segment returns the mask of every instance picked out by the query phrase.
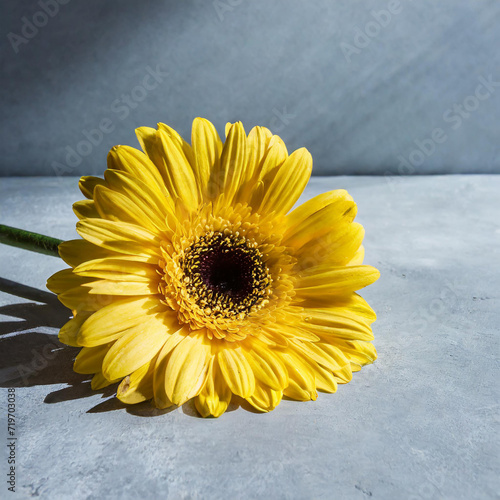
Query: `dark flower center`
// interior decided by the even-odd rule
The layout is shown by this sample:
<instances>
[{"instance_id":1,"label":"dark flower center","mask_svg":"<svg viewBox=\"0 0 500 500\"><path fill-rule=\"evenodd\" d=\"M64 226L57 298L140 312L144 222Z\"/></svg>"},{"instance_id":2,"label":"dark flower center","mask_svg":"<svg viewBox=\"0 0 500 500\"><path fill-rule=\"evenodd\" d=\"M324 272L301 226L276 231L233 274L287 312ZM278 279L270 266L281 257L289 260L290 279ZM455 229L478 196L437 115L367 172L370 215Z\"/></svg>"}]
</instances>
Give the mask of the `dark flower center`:
<instances>
[{"instance_id":1,"label":"dark flower center","mask_svg":"<svg viewBox=\"0 0 500 500\"><path fill-rule=\"evenodd\" d=\"M254 267L251 254L250 255L241 248L231 248L225 245L220 245L205 252L200 255L199 274L204 284L210 289L217 293L223 293L232 297L242 297L247 295L251 290L253 280L252 273Z\"/></svg>"},{"instance_id":2,"label":"dark flower center","mask_svg":"<svg viewBox=\"0 0 500 500\"><path fill-rule=\"evenodd\" d=\"M214 315L228 317L237 314L250 312L253 306L265 299L271 281L268 270L263 261L261 253L244 238L236 235L224 235L220 233L209 233L196 241L186 252L181 264L185 274L188 293L195 298L198 305Z\"/></svg>"}]
</instances>

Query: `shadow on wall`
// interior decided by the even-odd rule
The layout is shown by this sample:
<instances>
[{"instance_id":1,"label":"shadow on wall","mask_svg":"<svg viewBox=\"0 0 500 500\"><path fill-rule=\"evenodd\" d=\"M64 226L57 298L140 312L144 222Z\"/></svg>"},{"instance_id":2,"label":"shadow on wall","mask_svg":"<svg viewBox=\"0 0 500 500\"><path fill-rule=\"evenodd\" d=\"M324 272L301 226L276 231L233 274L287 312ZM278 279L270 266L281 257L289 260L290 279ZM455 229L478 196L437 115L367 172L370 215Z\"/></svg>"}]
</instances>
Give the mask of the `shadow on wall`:
<instances>
[{"instance_id":1,"label":"shadow on wall","mask_svg":"<svg viewBox=\"0 0 500 500\"><path fill-rule=\"evenodd\" d=\"M500 87L498 39L499 3L491 0L479 3L423 0L419 2L376 0L358 6L349 0L306 2L221 0L182 2L154 0L113 2L57 0L25 0L0 9L0 28L5 36L1 49L3 104L0 175L84 175L101 173L109 149L116 144L137 145L133 128L166 122L188 139L192 120L196 115L210 119L222 134L225 122L242 120L248 132L253 125L265 125L281 136L291 151L305 145L314 157L314 175L363 174L367 175L497 172L499 168L497 140ZM481 102L475 91L484 79L489 81L489 99Z\"/></svg>"},{"instance_id":2,"label":"shadow on wall","mask_svg":"<svg viewBox=\"0 0 500 500\"><path fill-rule=\"evenodd\" d=\"M4 74L17 73L19 63L29 65L31 73L43 74L48 73L56 75L78 67L84 63L92 66L92 62L101 65L94 70L103 69L98 55L110 52L110 58L127 44L132 44L138 33L144 29L144 23L151 23L152 13L161 7L162 14L170 19L182 7L180 3L173 0L147 0L140 2L132 0L121 0L119 9L114 3L92 1L80 8L76 5L66 6L71 0L52 0L53 4L42 9L41 4L50 4L50 0L45 2L20 2L12 5L0 26L7 39L8 43L3 55ZM23 91L30 96L30 90L39 89L41 83L48 84L37 78L22 78ZM130 18L130 12L134 13L133 23Z\"/></svg>"}]
</instances>

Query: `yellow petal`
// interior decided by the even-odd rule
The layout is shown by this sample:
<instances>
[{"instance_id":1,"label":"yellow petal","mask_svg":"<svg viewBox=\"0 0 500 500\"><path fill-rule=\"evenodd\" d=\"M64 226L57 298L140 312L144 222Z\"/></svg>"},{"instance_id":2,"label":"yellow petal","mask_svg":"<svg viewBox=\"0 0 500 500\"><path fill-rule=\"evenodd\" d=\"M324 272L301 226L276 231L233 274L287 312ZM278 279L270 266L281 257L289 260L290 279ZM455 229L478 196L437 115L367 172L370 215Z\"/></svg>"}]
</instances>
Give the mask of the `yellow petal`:
<instances>
[{"instance_id":1,"label":"yellow petal","mask_svg":"<svg viewBox=\"0 0 500 500\"><path fill-rule=\"evenodd\" d=\"M313 400L313 401L317 399L317 394L315 386L310 392L306 391L301 387L297 381L290 379L289 384L284 390L283 393L286 397L299 401L308 401Z\"/></svg>"},{"instance_id":2,"label":"yellow petal","mask_svg":"<svg viewBox=\"0 0 500 500\"><path fill-rule=\"evenodd\" d=\"M78 347L77 336L81 326L88 319L92 312L88 311L84 311L77 314L69 321L62 327L58 335L59 341L69 346Z\"/></svg>"},{"instance_id":3,"label":"yellow petal","mask_svg":"<svg viewBox=\"0 0 500 500\"><path fill-rule=\"evenodd\" d=\"M142 257L147 261L157 262L161 255L159 248L160 240L156 235L147 230L136 225L127 223L97 219L85 219L77 223L77 232L89 242L101 247L124 254L130 254Z\"/></svg>"},{"instance_id":4,"label":"yellow petal","mask_svg":"<svg viewBox=\"0 0 500 500\"><path fill-rule=\"evenodd\" d=\"M164 164L160 154L160 150L158 146L157 130L153 128L149 127L141 127L134 129L139 142L144 152L157 168L162 178L162 183L164 183L164 176L163 174Z\"/></svg>"},{"instance_id":5,"label":"yellow petal","mask_svg":"<svg viewBox=\"0 0 500 500\"><path fill-rule=\"evenodd\" d=\"M83 347L75 360L73 369L76 373L85 374L93 374L101 372L102 362L110 347L109 343L94 347Z\"/></svg>"},{"instance_id":6,"label":"yellow petal","mask_svg":"<svg viewBox=\"0 0 500 500\"><path fill-rule=\"evenodd\" d=\"M246 201L249 197L250 201L249 204L252 208L256 210L260 207L265 194L265 185L263 181L259 180L255 184L249 183L247 184L251 185L250 194L241 195L240 197L241 201Z\"/></svg>"},{"instance_id":7,"label":"yellow petal","mask_svg":"<svg viewBox=\"0 0 500 500\"><path fill-rule=\"evenodd\" d=\"M158 354L155 364L153 376L153 385L154 403L157 408L164 409L173 406L173 404L168 397L165 390L165 376L170 358L173 350L185 337L189 335L190 331L188 326L181 327L181 329L169 336L163 347Z\"/></svg>"},{"instance_id":8,"label":"yellow petal","mask_svg":"<svg viewBox=\"0 0 500 500\"><path fill-rule=\"evenodd\" d=\"M363 245L360 246L360 247L354 255L347 265L353 266L354 265L359 265L363 264L365 254L365 250Z\"/></svg>"},{"instance_id":9,"label":"yellow petal","mask_svg":"<svg viewBox=\"0 0 500 500\"><path fill-rule=\"evenodd\" d=\"M148 282L158 279L157 267L146 263L129 261L125 258L105 258L86 261L78 266L73 270L74 274L80 276L107 279L118 281L129 281Z\"/></svg>"},{"instance_id":10,"label":"yellow petal","mask_svg":"<svg viewBox=\"0 0 500 500\"><path fill-rule=\"evenodd\" d=\"M117 382L119 380L115 380L111 381L105 378L102 373L96 373L92 379L91 384L92 391L93 390L99 390L104 388Z\"/></svg>"},{"instance_id":11,"label":"yellow petal","mask_svg":"<svg viewBox=\"0 0 500 500\"><path fill-rule=\"evenodd\" d=\"M243 126L240 121L231 126L225 143L222 152L220 165L220 169L214 171L214 175L210 182L214 183L214 187L212 191L215 194L224 193L226 203L231 204L241 184L246 166L247 155L246 136Z\"/></svg>"},{"instance_id":12,"label":"yellow petal","mask_svg":"<svg viewBox=\"0 0 500 500\"><path fill-rule=\"evenodd\" d=\"M331 267L327 265L319 265L308 269L302 273L297 282L296 288L297 298L327 298L332 295L346 294L365 287L376 281L380 276L380 272L372 266Z\"/></svg>"},{"instance_id":13,"label":"yellow petal","mask_svg":"<svg viewBox=\"0 0 500 500\"><path fill-rule=\"evenodd\" d=\"M123 377L130 374L152 359L159 351L162 347L170 334L179 329L176 315L172 312L153 315L147 320L125 331L121 337L117 340L109 350L103 362L102 371L105 377L111 380Z\"/></svg>"},{"instance_id":14,"label":"yellow petal","mask_svg":"<svg viewBox=\"0 0 500 500\"><path fill-rule=\"evenodd\" d=\"M187 325L183 326L176 331L171 334L167 339L162 349L162 358L163 358L173 351L181 341L183 341L186 337L190 335L191 331Z\"/></svg>"},{"instance_id":15,"label":"yellow petal","mask_svg":"<svg viewBox=\"0 0 500 500\"><path fill-rule=\"evenodd\" d=\"M280 353L280 357L284 363L288 372L289 384L284 390L284 394L292 399L304 401L311 400L315 400L317 396L315 385L315 377L310 365L303 360L301 356L290 350Z\"/></svg>"},{"instance_id":16,"label":"yellow petal","mask_svg":"<svg viewBox=\"0 0 500 500\"><path fill-rule=\"evenodd\" d=\"M259 210L265 197L274 181L284 162L287 160L288 156L284 142L277 136L272 136L268 144L268 148L258 167L256 168L253 179L247 182L249 190L246 194L247 198L251 193L250 204L254 209ZM244 197L242 201L248 201Z\"/></svg>"},{"instance_id":17,"label":"yellow petal","mask_svg":"<svg viewBox=\"0 0 500 500\"><path fill-rule=\"evenodd\" d=\"M94 190L97 185L106 185L106 182L101 178L93 176L82 176L79 181L79 187L82 193L86 198L91 199L93 198L93 194Z\"/></svg>"},{"instance_id":18,"label":"yellow petal","mask_svg":"<svg viewBox=\"0 0 500 500\"><path fill-rule=\"evenodd\" d=\"M213 124L207 120L202 118L197 118L193 121L192 132L192 145L194 156L194 172L202 194L205 199L212 199L219 193L211 193L209 182L213 173L219 171L220 161L223 146L220 138Z\"/></svg>"},{"instance_id":19,"label":"yellow petal","mask_svg":"<svg viewBox=\"0 0 500 500\"><path fill-rule=\"evenodd\" d=\"M289 323L282 322L266 325L265 328L267 332L280 333L287 339L303 340L313 342L320 340L320 339L316 334L309 330L292 323L293 321L297 321L297 323L300 323L300 319L296 318L297 317L291 315L288 319Z\"/></svg>"},{"instance_id":20,"label":"yellow petal","mask_svg":"<svg viewBox=\"0 0 500 500\"><path fill-rule=\"evenodd\" d=\"M297 201L308 182L312 171L312 156L304 147L292 153L278 170L269 188L267 189L260 207L260 212L275 212L279 214L287 213Z\"/></svg>"},{"instance_id":21,"label":"yellow petal","mask_svg":"<svg viewBox=\"0 0 500 500\"><path fill-rule=\"evenodd\" d=\"M184 140L180 134L176 130L169 126L161 122L157 124L158 131L163 131L167 133L172 139L176 144L179 149L181 149L184 155L188 161L190 165L194 165L194 156L192 148L190 144Z\"/></svg>"},{"instance_id":22,"label":"yellow petal","mask_svg":"<svg viewBox=\"0 0 500 500\"><path fill-rule=\"evenodd\" d=\"M121 298L116 296L108 295L97 295L89 293L91 290L80 285L58 294L58 298L60 302L73 311L96 311L111 303L115 300Z\"/></svg>"},{"instance_id":23,"label":"yellow petal","mask_svg":"<svg viewBox=\"0 0 500 500\"><path fill-rule=\"evenodd\" d=\"M324 392L333 393L337 391L337 382L349 381L352 377L350 364L339 350L324 345L318 344L303 343L299 346L298 342L295 346L302 357L303 361L308 364L314 374L315 385L316 389Z\"/></svg>"},{"instance_id":24,"label":"yellow petal","mask_svg":"<svg viewBox=\"0 0 500 500\"><path fill-rule=\"evenodd\" d=\"M354 223L345 224L309 241L299 249L294 251L294 255L298 260L295 270L301 270L321 264L327 264L333 266L340 266L349 264L354 257L363 240L364 234L364 228L358 223Z\"/></svg>"},{"instance_id":25,"label":"yellow petal","mask_svg":"<svg viewBox=\"0 0 500 500\"><path fill-rule=\"evenodd\" d=\"M165 167L161 171L168 191L173 197L181 199L187 208L192 211L198 208L199 202L198 185L197 185L193 170L179 142L171 135L164 130L160 129L157 133L158 146L162 148L161 158Z\"/></svg>"},{"instance_id":26,"label":"yellow petal","mask_svg":"<svg viewBox=\"0 0 500 500\"><path fill-rule=\"evenodd\" d=\"M331 301L325 306L320 309L326 313L336 316L340 316L344 318L350 318L370 324L376 320L376 314L366 301L361 296L356 293L353 293L347 296L337 297L333 297ZM306 306L304 312L307 314L308 307L314 309L318 307L317 305L311 305L309 302L305 301ZM330 324L323 321L322 319L318 324Z\"/></svg>"},{"instance_id":27,"label":"yellow petal","mask_svg":"<svg viewBox=\"0 0 500 500\"><path fill-rule=\"evenodd\" d=\"M285 145L281 138L276 135L272 135L267 145L267 149L261 162L260 169L258 172L259 179L264 181L268 187L273 180L276 174L288 157L288 153Z\"/></svg>"},{"instance_id":28,"label":"yellow petal","mask_svg":"<svg viewBox=\"0 0 500 500\"><path fill-rule=\"evenodd\" d=\"M314 368L315 380L315 384L317 389L324 392L331 393L335 393L337 390L337 379L334 373L330 370L316 363ZM350 365L348 365L349 372L350 374Z\"/></svg>"},{"instance_id":29,"label":"yellow petal","mask_svg":"<svg viewBox=\"0 0 500 500\"><path fill-rule=\"evenodd\" d=\"M108 168L116 171L120 171L135 179L140 181L164 196L166 196L167 192L164 185L163 179L154 163L149 159L147 155L136 149L128 146L114 146L108 154ZM152 129L154 138L156 135L156 130ZM109 182L105 171L105 179Z\"/></svg>"},{"instance_id":30,"label":"yellow petal","mask_svg":"<svg viewBox=\"0 0 500 500\"><path fill-rule=\"evenodd\" d=\"M217 418L225 412L231 400L232 393L225 381L221 371L216 357L214 356L211 360L206 382L203 388L195 399L195 405L199 413L204 417L212 416Z\"/></svg>"},{"instance_id":31,"label":"yellow petal","mask_svg":"<svg viewBox=\"0 0 500 500\"><path fill-rule=\"evenodd\" d=\"M247 141L248 147L248 156L246 176L247 181L251 180L257 172L256 180L258 180L261 173L263 178L266 171L262 172L261 165L268 149L272 134L266 127L255 127L249 132ZM275 160L274 165L275 166L279 164L279 160Z\"/></svg>"},{"instance_id":32,"label":"yellow petal","mask_svg":"<svg viewBox=\"0 0 500 500\"><path fill-rule=\"evenodd\" d=\"M65 269L56 273L50 277L47 281L46 285L48 289L54 293L59 294L64 292L72 288L91 282L93 279L91 278L79 276L73 273L73 269Z\"/></svg>"},{"instance_id":33,"label":"yellow petal","mask_svg":"<svg viewBox=\"0 0 500 500\"><path fill-rule=\"evenodd\" d=\"M314 343L298 341L293 341L296 352L301 354L306 361L310 359L319 364L332 371L338 370L349 364L349 362L340 349L334 347L323 343Z\"/></svg>"},{"instance_id":34,"label":"yellow petal","mask_svg":"<svg viewBox=\"0 0 500 500\"><path fill-rule=\"evenodd\" d=\"M205 332L198 332L185 337L172 352L167 367L165 375L165 392L168 398L176 405L181 405L198 394L201 390L205 382L210 360L210 343L207 341Z\"/></svg>"},{"instance_id":35,"label":"yellow petal","mask_svg":"<svg viewBox=\"0 0 500 500\"><path fill-rule=\"evenodd\" d=\"M165 194L158 189L153 183L147 184L135 178L127 172L107 169L104 175L111 189L124 195L129 199L134 200L134 202L148 217L160 231L164 231L166 227L165 221L167 214L173 214L173 203L172 199L164 189Z\"/></svg>"},{"instance_id":36,"label":"yellow petal","mask_svg":"<svg viewBox=\"0 0 500 500\"><path fill-rule=\"evenodd\" d=\"M301 324L304 329L308 329L316 335L321 340L328 342L334 339L356 340L369 341L374 339L371 327L365 323L358 322L347 318L337 318L337 320L332 320L331 326L323 325L318 325L309 321Z\"/></svg>"},{"instance_id":37,"label":"yellow petal","mask_svg":"<svg viewBox=\"0 0 500 500\"><path fill-rule=\"evenodd\" d=\"M305 356L304 360L312 366L315 376L315 383L318 390L329 392L335 392L337 388L337 382L342 383L348 383L352 378L352 374L351 365L342 351L334 346L327 345L323 343L311 344L305 344L302 346L297 346Z\"/></svg>"},{"instance_id":38,"label":"yellow petal","mask_svg":"<svg viewBox=\"0 0 500 500\"><path fill-rule=\"evenodd\" d=\"M332 342L335 347L340 349L345 357L352 363L355 363L362 366L373 363L377 358L377 353L375 347L369 342L360 341L338 340L336 339Z\"/></svg>"},{"instance_id":39,"label":"yellow petal","mask_svg":"<svg viewBox=\"0 0 500 500\"><path fill-rule=\"evenodd\" d=\"M354 373L360 371L362 368L363 367L359 365L351 362L351 369L352 373Z\"/></svg>"},{"instance_id":40,"label":"yellow petal","mask_svg":"<svg viewBox=\"0 0 500 500\"><path fill-rule=\"evenodd\" d=\"M244 398L251 396L255 389L255 377L250 364L245 355L240 347L227 346L218 352L218 359L222 374L231 391L235 394Z\"/></svg>"},{"instance_id":41,"label":"yellow petal","mask_svg":"<svg viewBox=\"0 0 500 500\"><path fill-rule=\"evenodd\" d=\"M156 232L159 224L165 226L161 219L148 207L138 205L136 199L132 199L118 192L103 186L98 186L94 191L94 199L95 205L100 217L107 220L114 221L119 221L137 225L154 233Z\"/></svg>"},{"instance_id":42,"label":"yellow petal","mask_svg":"<svg viewBox=\"0 0 500 500\"><path fill-rule=\"evenodd\" d=\"M266 385L275 390L280 391L288 384L288 376L285 366L277 354L274 353L269 347L255 339L253 339L247 344L249 348L245 348L245 356L256 378Z\"/></svg>"},{"instance_id":43,"label":"yellow petal","mask_svg":"<svg viewBox=\"0 0 500 500\"><path fill-rule=\"evenodd\" d=\"M356 310L348 305L343 306L319 308L305 308L301 327L309 329L322 339L326 339L335 338L349 340L373 340L373 336L370 324L373 320L364 317L356 313Z\"/></svg>"},{"instance_id":44,"label":"yellow petal","mask_svg":"<svg viewBox=\"0 0 500 500\"><path fill-rule=\"evenodd\" d=\"M129 296L156 295L158 294L158 283L147 281L122 281L98 280L82 285L82 288L88 289L89 294L96 295ZM136 278L133 274L127 277L131 280Z\"/></svg>"},{"instance_id":45,"label":"yellow petal","mask_svg":"<svg viewBox=\"0 0 500 500\"><path fill-rule=\"evenodd\" d=\"M270 325L266 325L260 332L259 338L263 342L268 345L275 347L288 347L288 338L284 335L277 329Z\"/></svg>"},{"instance_id":46,"label":"yellow petal","mask_svg":"<svg viewBox=\"0 0 500 500\"><path fill-rule=\"evenodd\" d=\"M344 384L349 383L352 379L352 371L353 373L352 367L352 363L349 364L333 372L335 379L337 383Z\"/></svg>"},{"instance_id":47,"label":"yellow petal","mask_svg":"<svg viewBox=\"0 0 500 500\"><path fill-rule=\"evenodd\" d=\"M341 226L352 222L356 214L357 208L350 195L344 190L337 190L319 195L296 208L286 218L286 222L287 228L283 239L285 245L295 248L299 248L308 242L320 237L325 234L338 229Z\"/></svg>"},{"instance_id":48,"label":"yellow petal","mask_svg":"<svg viewBox=\"0 0 500 500\"><path fill-rule=\"evenodd\" d=\"M156 361L156 357L155 357L138 369L123 379L117 390L117 398L121 401L127 404L135 404L153 398L153 374Z\"/></svg>"},{"instance_id":49,"label":"yellow petal","mask_svg":"<svg viewBox=\"0 0 500 500\"><path fill-rule=\"evenodd\" d=\"M253 395L245 399L253 406L253 407L260 411L264 412L268 412L273 410L280 402L282 398L282 390L274 390L267 386L263 384L257 384Z\"/></svg>"},{"instance_id":50,"label":"yellow petal","mask_svg":"<svg viewBox=\"0 0 500 500\"><path fill-rule=\"evenodd\" d=\"M88 218L100 218L100 215L97 209L93 200L85 200L74 203L72 208L75 214L79 219Z\"/></svg>"},{"instance_id":51,"label":"yellow petal","mask_svg":"<svg viewBox=\"0 0 500 500\"><path fill-rule=\"evenodd\" d=\"M148 297L133 297L119 300L103 307L92 315L81 327L78 336L78 344L84 346L94 346L103 344L117 339L128 329L144 323L150 316L160 312L163 307L156 299Z\"/></svg>"},{"instance_id":52,"label":"yellow petal","mask_svg":"<svg viewBox=\"0 0 500 500\"><path fill-rule=\"evenodd\" d=\"M110 257L119 258L123 258L136 261L147 261L152 259L149 255L143 258L139 256L128 255L124 256L122 253L116 252L102 248L82 239L77 239L75 240L69 240L62 243L58 247L61 258L68 264L73 267L75 267L88 260L92 260Z\"/></svg>"}]
</instances>

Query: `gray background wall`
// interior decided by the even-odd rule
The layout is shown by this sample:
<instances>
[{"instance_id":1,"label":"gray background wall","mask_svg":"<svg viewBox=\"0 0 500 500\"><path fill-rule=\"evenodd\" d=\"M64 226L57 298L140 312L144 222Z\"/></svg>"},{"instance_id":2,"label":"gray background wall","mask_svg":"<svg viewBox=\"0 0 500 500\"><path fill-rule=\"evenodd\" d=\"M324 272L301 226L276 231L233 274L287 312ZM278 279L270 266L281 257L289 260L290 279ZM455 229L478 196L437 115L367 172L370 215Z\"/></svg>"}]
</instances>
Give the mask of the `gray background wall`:
<instances>
[{"instance_id":1,"label":"gray background wall","mask_svg":"<svg viewBox=\"0 0 500 500\"><path fill-rule=\"evenodd\" d=\"M226 121L242 120L247 130L257 124L266 125L284 138L290 150L305 146L313 153L315 174L488 173L500 172L500 83L480 84L486 80L500 82L500 3L496 0L364 0L273 1L259 0L138 1L60 0L22 1L4 0L0 6L1 62L0 175L100 174L104 170L107 152L114 144L137 144L133 130L138 126L167 122L189 139L192 119L200 115L212 120L222 134ZM156 79L146 75L157 70ZM50 13L43 15L42 3Z\"/></svg>"}]
</instances>

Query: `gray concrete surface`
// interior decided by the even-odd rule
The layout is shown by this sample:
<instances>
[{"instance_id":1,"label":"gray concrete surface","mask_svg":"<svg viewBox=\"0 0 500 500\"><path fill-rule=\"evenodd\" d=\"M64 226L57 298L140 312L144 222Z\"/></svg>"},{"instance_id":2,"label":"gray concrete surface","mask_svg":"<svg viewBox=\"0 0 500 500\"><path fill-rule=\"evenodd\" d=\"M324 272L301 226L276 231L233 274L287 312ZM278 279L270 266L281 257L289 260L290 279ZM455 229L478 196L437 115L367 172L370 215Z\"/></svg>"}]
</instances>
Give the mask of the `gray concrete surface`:
<instances>
[{"instance_id":1,"label":"gray concrete surface","mask_svg":"<svg viewBox=\"0 0 500 500\"><path fill-rule=\"evenodd\" d=\"M414 161L414 173L500 173L499 127L500 105L500 3L496 0L317 0L308 3L301 0L140 0L58 0L53 15L45 15L40 4L53 3L57 0L3 0L0 4L0 108L0 175L75 175L101 172L108 149L117 144L135 144L134 128L166 122L187 137L196 115L211 119L222 134L226 121L242 120L248 130L255 125L267 125L293 150L306 146L313 154L316 175L410 173L399 157ZM422 146L431 154L422 156L416 141L429 141L437 127L447 135L443 142ZM474 95L483 78L497 82L490 89L480 88L481 102Z\"/></svg>"},{"instance_id":2,"label":"gray concrete surface","mask_svg":"<svg viewBox=\"0 0 500 500\"><path fill-rule=\"evenodd\" d=\"M366 227L367 262L381 269L381 279L363 293L380 317L373 327L380 359L355 375L353 381L333 395L321 394L316 402L304 403L285 401L271 414L257 414L238 407L216 420L197 419L192 405L161 413L145 404L126 409L113 398L112 391L92 392L87 382L71 372L72 349L58 347L54 336L69 314L44 288L46 277L64 266L59 260L0 245L0 292L1 436L6 430L7 387L17 386L17 494L6 491L5 437L2 443L0 498L87 499L277 499L470 500L499 498L498 327L500 320L500 176L431 176L427 177L336 177L312 179L304 198L331 188L347 188L359 205L359 219ZM69 239L75 235L71 203L79 198L76 178L12 178L0 180L1 222Z\"/></svg>"}]
</instances>

